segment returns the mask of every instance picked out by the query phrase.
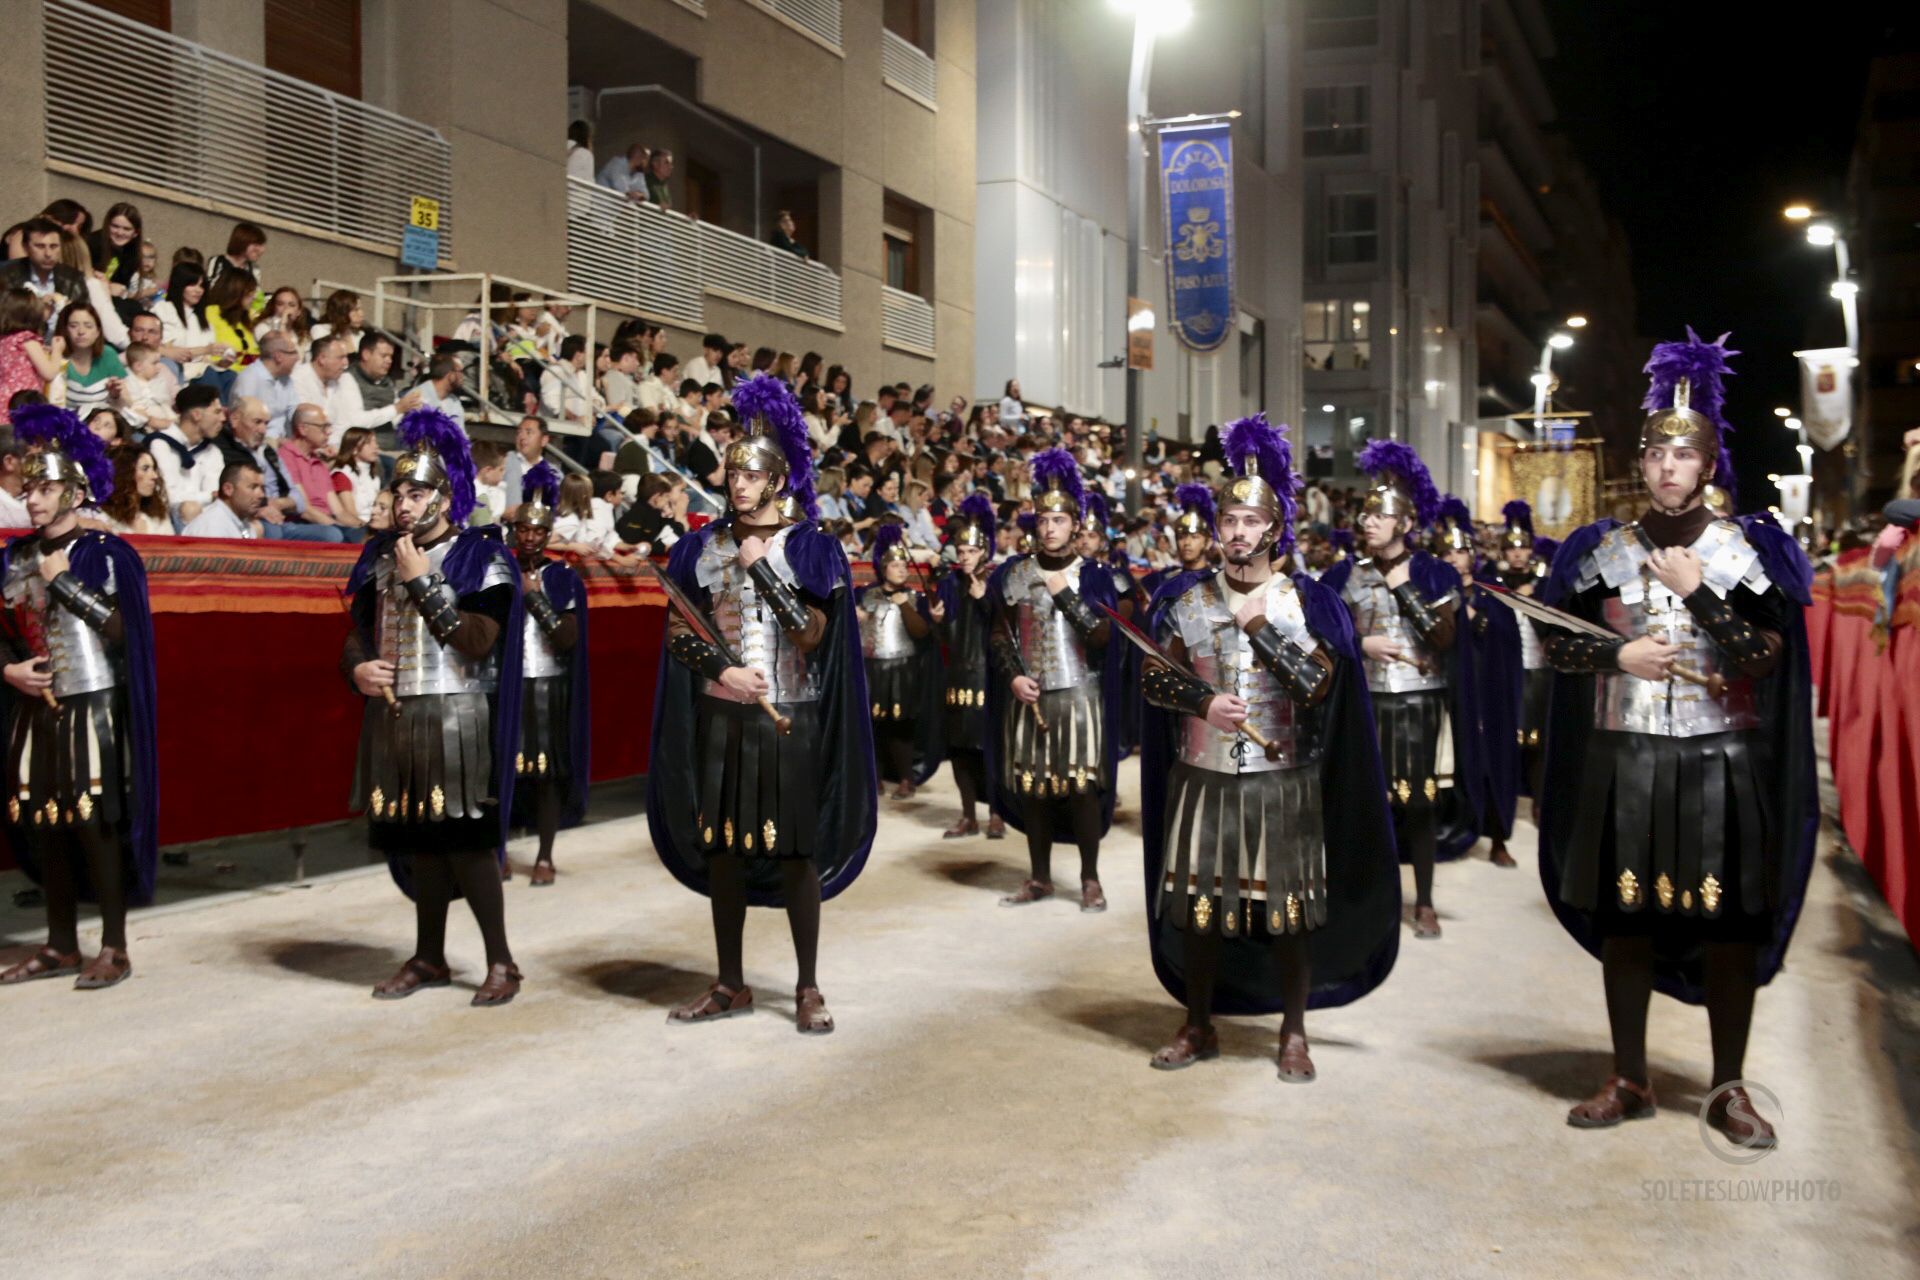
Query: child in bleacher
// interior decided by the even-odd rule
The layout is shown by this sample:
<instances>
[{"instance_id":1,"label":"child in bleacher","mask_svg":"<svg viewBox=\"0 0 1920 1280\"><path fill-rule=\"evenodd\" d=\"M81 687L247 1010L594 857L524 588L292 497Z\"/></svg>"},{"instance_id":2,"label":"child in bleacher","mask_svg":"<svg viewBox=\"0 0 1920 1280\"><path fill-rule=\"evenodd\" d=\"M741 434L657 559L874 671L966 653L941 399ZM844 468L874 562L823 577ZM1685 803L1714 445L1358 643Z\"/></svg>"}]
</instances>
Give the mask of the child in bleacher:
<instances>
[{"instance_id":1,"label":"child in bleacher","mask_svg":"<svg viewBox=\"0 0 1920 1280\"><path fill-rule=\"evenodd\" d=\"M174 397L179 388L177 378L161 359L157 348L147 343L133 343L126 350L127 373L121 383L121 411L126 420L135 427L148 433L157 432L173 424L177 419L172 406Z\"/></svg>"},{"instance_id":2,"label":"child in bleacher","mask_svg":"<svg viewBox=\"0 0 1920 1280\"><path fill-rule=\"evenodd\" d=\"M499 523L505 515L507 504L504 481L505 475L505 450L499 445L489 441L475 441L472 446L471 455L476 469L475 488L475 508L468 524Z\"/></svg>"}]
</instances>

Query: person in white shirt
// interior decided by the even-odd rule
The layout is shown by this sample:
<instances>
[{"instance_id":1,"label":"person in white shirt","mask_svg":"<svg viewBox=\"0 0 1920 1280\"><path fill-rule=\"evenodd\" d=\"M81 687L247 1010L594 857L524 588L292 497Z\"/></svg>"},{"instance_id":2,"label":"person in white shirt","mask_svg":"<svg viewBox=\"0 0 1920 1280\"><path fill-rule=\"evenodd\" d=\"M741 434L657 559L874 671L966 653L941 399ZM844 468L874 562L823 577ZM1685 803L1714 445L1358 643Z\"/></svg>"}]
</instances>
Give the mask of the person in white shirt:
<instances>
[{"instance_id":1,"label":"person in white shirt","mask_svg":"<svg viewBox=\"0 0 1920 1280\"><path fill-rule=\"evenodd\" d=\"M612 509L610 504L593 496L592 482L586 474L574 473L562 479L559 502L548 548L587 558L607 558L618 540L614 534Z\"/></svg>"},{"instance_id":2,"label":"person in white shirt","mask_svg":"<svg viewBox=\"0 0 1920 1280\"><path fill-rule=\"evenodd\" d=\"M1002 401L999 406L999 421L1016 434L1020 432L1027 415L1021 396L1020 384L1017 378L1010 378L1006 382Z\"/></svg>"},{"instance_id":3,"label":"person in white shirt","mask_svg":"<svg viewBox=\"0 0 1920 1280\"><path fill-rule=\"evenodd\" d=\"M591 148L591 127L586 121L576 120L568 125L567 136L566 169L569 178L591 183L594 179L594 166Z\"/></svg>"},{"instance_id":4,"label":"person in white shirt","mask_svg":"<svg viewBox=\"0 0 1920 1280\"><path fill-rule=\"evenodd\" d=\"M392 405L370 409L365 406L359 384L347 372L349 362L345 340L329 336L314 340L309 361L293 370L293 385L297 402L316 404L326 409L330 430L328 449L336 451L346 430L353 428L371 429L393 424L399 416L419 406L423 397L418 389L407 392Z\"/></svg>"},{"instance_id":5,"label":"person in white shirt","mask_svg":"<svg viewBox=\"0 0 1920 1280\"><path fill-rule=\"evenodd\" d=\"M173 400L180 388L172 372L165 366L157 349L148 343L136 342L129 346L126 355L127 375L122 378L122 414L130 424L149 431L156 431L174 422Z\"/></svg>"},{"instance_id":6,"label":"person in white shirt","mask_svg":"<svg viewBox=\"0 0 1920 1280\"><path fill-rule=\"evenodd\" d=\"M569 334L566 323L571 313L571 305L552 301L539 315L533 327L539 356L543 361L558 360L560 348Z\"/></svg>"},{"instance_id":7,"label":"person in white shirt","mask_svg":"<svg viewBox=\"0 0 1920 1280\"><path fill-rule=\"evenodd\" d=\"M680 360L671 353L661 353L654 358L651 375L642 381L639 390L639 404L663 416L676 412L679 407L679 398L676 390L680 380Z\"/></svg>"},{"instance_id":8,"label":"person in white shirt","mask_svg":"<svg viewBox=\"0 0 1920 1280\"><path fill-rule=\"evenodd\" d=\"M183 388L174 399L175 423L150 436L146 445L159 470L174 518L183 524L196 518L218 495L223 459L213 440L225 421L216 388L202 383Z\"/></svg>"},{"instance_id":9,"label":"person in white shirt","mask_svg":"<svg viewBox=\"0 0 1920 1280\"><path fill-rule=\"evenodd\" d=\"M217 501L212 502L182 530L182 536L236 539L255 539L261 536L260 524L256 517L266 500L263 478L259 468L250 462L236 462L225 467L221 474Z\"/></svg>"},{"instance_id":10,"label":"person in white shirt","mask_svg":"<svg viewBox=\"0 0 1920 1280\"><path fill-rule=\"evenodd\" d=\"M705 386L710 383L724 383L722 370L728 342L723 335L710 333L703 336L701 354L687 363L685 376Z\"/></svg>"},{"instance_id":11,"label":"person in white shirt","mask_svg":"<svg viewBox=\"0 0 1920 1280\"><path fill-rule=\"evenodd\" d=\"M0 443L0 529L29 529L34 527L20 495L24 488L22 468L26 452L25 445L8 432L4 443Z\"/></svg>"},{"instance_id":12,"label":"person in white shirt","mask_svg":"<svg viewBox=\"0 0 1920 1280\"><path fill-rule=\"evenodd\" d=\"M304 400L293 378L299 362L298 347L292 337L283 333L271 333L261 342L259 359L242 369L234 381L229 398L246 397L257 399L266 406L269 414L267 438L277 440L287 436L289 414ZM318 402L318 397L308 397L311 402Z\"/></svg>"},{"instance_id":13,"label":"person in white shirt","mask_svg":"<svg viewBox=\"0 0 1920 1280\"><path fill-rule=\"evenodd\" d=\"M603 395L607 411L623 419L642 403L640 397L641 383L637 376L640 366L641 354L633 345L623 345L614 351L612 364L602 379Z\"/></svg>"}]
</instances>

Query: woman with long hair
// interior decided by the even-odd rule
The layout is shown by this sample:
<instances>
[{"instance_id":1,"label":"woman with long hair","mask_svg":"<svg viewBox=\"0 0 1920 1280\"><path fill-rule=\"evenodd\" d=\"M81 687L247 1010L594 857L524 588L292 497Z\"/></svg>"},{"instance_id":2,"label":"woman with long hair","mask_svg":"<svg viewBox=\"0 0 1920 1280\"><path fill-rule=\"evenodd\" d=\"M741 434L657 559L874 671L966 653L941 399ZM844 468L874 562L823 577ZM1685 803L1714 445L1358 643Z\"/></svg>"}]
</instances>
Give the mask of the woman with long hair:
<instances>
[{"instance_id":1,"label":"woman with long hair","mask_svg":"<svg viewBox=\"0 0 1920 1280\"><path fill-rule=\"evenodd\" d=\"M189 358L181 370L182 385L199 380L214 368L224 370L230 367L234 352L217 339L207 317L207 280L203 267L190 261L179 261L171 267L164 298L152 309L162 322L163 344L184 350Z\"/></svg>"},{"instance_id":2,"label":"woman with long hair","mask_svg":"<svg viewBox=\"0 0 1920 1280\"><path fill-rule=\"evenodd\" d=\"M823 358L820 353L811 351L804 354L800 359L794 381L796 391L803 391L807 388L818 386Z\"/></svg>"},{"instance_id":3,"label":"woman with long hair","mask_svg":"<svg viewBox=\"0 0 1920 1280\"><path fill-rule=\"evenodd\" d=\"M131 296L131 286L139 270L143 221L137 206L121 201L108 208L100 229L85 239L92 259L104 279L111 297L123 320L128 319L137 308L137 303Z\"/></svg>"},{"instance_id":4,"label":"woman with long hair","mask_svg":"<svg viewBox=\"0 0 1920 1280\"><path fill-rule=\"evenodd\" d=\"M113 491L102 510L113 532L121 534L152 535L173 535L175 531L169 515L169 503L163 479L151 453L125 441L109 450L115 473Z\"/></svg>"},{"instance_id":5,"label":"woman with long hair","mask_svg":"<svg viewBox=\"0 0 1920 1280\"><path fill-rule=\"evenodd\" d=\"M298 289L292 286L284 285L275 289L271 295L262 317L252 330L256 340L263 339L270 333L284 333L294 341L302 360L306 358L312 340L310 318L303 298Z\"/></svg>"},{"instance_id":6,"label":"woman with long hair","mask_svg":"<svg viewBox=\"0 0 1920 1280\"><path fill-rule=\"evenodd\" d=\"M828 367L824 382L825 389L829 397L838 401L842 411L851 415L856 406L851 388L851 374L843 365L835 364Z\"/></svg>"},{"instance_id":7,"label":"woman with long hair","mask_svg":"<svg viewBox=\"0 0 1920 1280\"><path fill-rule=\"evenodd\" d=\"M91 413L117 399L119 380L127 374L117 352L105 340L99 312L88 302L77 301L68 304L59 317L53 342L55 355L65 352L66 406L84 419Z\"/></svg>"},{"instance_id":8,"label":"woman with long hair","mask_svg":"<svg viewBox=\"0 0 1920 1280\"><path fill-rule=\"evenodd\" d=\"M363 301L358 293L343 289L332 292L324 303L321 320L311 330L314 339L330 336L340 337L347 343L349 352L357 352L365 330Z\"/></svg>"},{"instance_id":9,"label":"woman with long hair","mask_svg":"<svg viewBox=\"0 0 1920 1280\"><path fill-rule=\"evenodd\" d=\"M216 339L235 353L234 365L236 369L258 359L259 349L249 323L252 299L259 289L255 278L245 271L229 269L209 287L205 300L207 321Z\"/></svg>"}]
</instances>

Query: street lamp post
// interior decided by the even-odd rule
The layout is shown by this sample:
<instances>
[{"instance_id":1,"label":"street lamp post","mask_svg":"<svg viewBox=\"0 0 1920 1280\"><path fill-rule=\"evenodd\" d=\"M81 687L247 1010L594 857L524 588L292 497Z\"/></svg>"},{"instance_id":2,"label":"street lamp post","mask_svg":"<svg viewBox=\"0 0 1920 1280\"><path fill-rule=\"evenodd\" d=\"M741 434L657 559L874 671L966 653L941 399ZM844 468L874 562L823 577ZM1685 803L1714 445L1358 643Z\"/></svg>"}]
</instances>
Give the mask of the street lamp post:
<instances>
[{"instance_id":1,"label":"street lamp post","mask_svg":"<svg viewBox=\"0 0 1920 1280\"><path fill-rule=\"evenodd\" d=\"M1783 209L1783 216L1790 221L1807 223L1805 235L1808 243L1817 247L1829 247L1833 250L1836 278L1828 291L1841 305L1846 343L1857 369L1860 346L1858 311L1859 286L1851 277L1850 255L1846 238L1840 229L1838 221L1803 204L1796 204ZM1807 433L1799 418L1788 418L1788 424L1799 427L1798 450L1802 460L1802 471L1810 477L1812 449L1807 442ZM1854 506L1856 475L1853 466L1845 469L1846 509L1850 513Z\"/></svg>"},{"instance_id":2,"label":"street lamp post","mask_svg":"<svg viewBox=\"0 0 1920 1280\"><path fill-rule=\"evenodd\" d=\"M1538 371L1533 376L1535 391L1534 414L1533 420L1536 439L1540 438L1550 400L1550 389L1553 383L1552 358L1554 351L1570 349L1574 343L1572 335L1563 331L1556 331L1543 343ZM1574 327L1583 327L1585 323L1584 317L1571 317L1568 323ZM1573 320L1578 320L1580 324L1574 325Z\"/></svg>"}]
</instances>

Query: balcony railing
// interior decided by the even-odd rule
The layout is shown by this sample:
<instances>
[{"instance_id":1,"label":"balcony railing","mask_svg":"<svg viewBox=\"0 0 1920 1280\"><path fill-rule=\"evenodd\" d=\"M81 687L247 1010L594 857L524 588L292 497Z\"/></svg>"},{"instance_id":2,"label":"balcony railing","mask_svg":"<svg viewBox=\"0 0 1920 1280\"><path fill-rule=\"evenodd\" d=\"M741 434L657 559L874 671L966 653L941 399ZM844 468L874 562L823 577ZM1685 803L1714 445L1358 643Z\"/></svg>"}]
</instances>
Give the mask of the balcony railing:
<instances>
[{"instance_id":1,"label":"balcony railing","mask_svg":"<svg viewBox=\"0 0 1920 1280\"><path fill-rule=\"evenodd\" d=\"M763 8L784 18L817 38L835 51L842 51L842 6L840 0L752 0Z\"/></svg>"},{"instance_id":2,"label":"balcony railing","mask_svg":"<svg viewBox=\"0 0 1920 1280\"><path fill-rule=\"evenodd\" d=\"M937 106L937 78L935 60L915 44L889 30L883 30L882 65L884 83L932 108Z\"/></svg>"},{"instance_id":3,"label":"balcony railing","mask_svg":"<svg viewBox=\"0 0 1920 1280\"><path fill-rule=\"evenodd\" d=\"M887 286L882 287L882 337L885 345L927 356L935 355L935 333L934 312L930 303L919 296Z\"/></svg>"},{"instance_id":4,"label":"balcony railing","mask_svg":"<svg viewBox=\"0 0 1920 1280\"><path fill-rule=\"evenodd\" d=\"M841 278L830 268L723 228L629 199L587 181L568 179L568 288L638 312L651 318L697 327L705 324L704 296L710 294L836 329L841 326Z\"/></svg>"},{"instance_id":5,"label":"balcony railing","mask_svg":"<svg viewBox=\"0 0 1920 1280\"><path fill-rule=\"evenodd\" d=\"M450 147L435 129L74 0L48 0L45 12L46 149L50 166L107 184L137 186L159 196L298 231L320 232L389 255L400 242L415 195L440 202L440 260L451 258Z\"/></svg>"}]
</instances>

